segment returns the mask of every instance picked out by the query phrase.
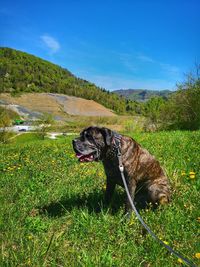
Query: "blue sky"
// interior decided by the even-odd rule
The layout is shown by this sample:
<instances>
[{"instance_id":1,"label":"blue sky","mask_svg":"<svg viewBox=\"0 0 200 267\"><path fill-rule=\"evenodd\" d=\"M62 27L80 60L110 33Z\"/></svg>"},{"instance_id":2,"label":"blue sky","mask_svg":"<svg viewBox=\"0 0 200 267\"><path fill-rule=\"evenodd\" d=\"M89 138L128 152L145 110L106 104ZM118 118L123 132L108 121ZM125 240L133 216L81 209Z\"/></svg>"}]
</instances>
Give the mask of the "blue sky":
<instances>
[{"instance_id":1,"label":"blue sky","mask_svg":"<svg viewBox=\"0 0 200 267\"><path fill-rule=\"evenodd\" d=\"M97 1L81 0L49 1L43 0L27 1L1 0L0 11L0 46L10 47L30 53L65 67L77 76L81 77L109 90L125 88L164 89L176 89L176 83L184 80L184 73L191 71L194 66L195 62L200 62L200 0L194 0L124 0L119 1L101 0Z\"/></svg>"}]
</instances>

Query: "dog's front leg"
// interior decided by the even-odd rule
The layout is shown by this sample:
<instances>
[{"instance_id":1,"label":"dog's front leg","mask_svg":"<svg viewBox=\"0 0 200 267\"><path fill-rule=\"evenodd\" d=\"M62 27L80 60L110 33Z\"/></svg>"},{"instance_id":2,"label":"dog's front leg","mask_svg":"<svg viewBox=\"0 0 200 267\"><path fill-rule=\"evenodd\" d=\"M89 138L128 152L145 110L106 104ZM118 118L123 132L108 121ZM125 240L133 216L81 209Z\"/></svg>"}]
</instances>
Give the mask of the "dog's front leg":
<instances>
[{"instance_id":1,"label":"dog's front leg","mask_svg":"<svg viewBox=\"0 0 200 267\"><path fill-rule=\"evenodd\" d=\"M109 205L112 199L113 194L116 186L116 184L111 177L107 176L106 187L105 198L105 202L108 206Z\"/></svg>"},{"instance_id":2,"label":"dog's front leg","mask_svg":"<svg viewBox=\"0 0 200 267\"><path fill-rule=\"evenodd\" d=\"M136 184L134 180L130 180L132 181L129 181L129 183L127 183L128 188L132 201L134 202L135 191L136 189ZM132 208L130 202L128 198L128 195L126 201L125 212L129 215L131 215L132 211Z\"/></svg>"}]
</instances>

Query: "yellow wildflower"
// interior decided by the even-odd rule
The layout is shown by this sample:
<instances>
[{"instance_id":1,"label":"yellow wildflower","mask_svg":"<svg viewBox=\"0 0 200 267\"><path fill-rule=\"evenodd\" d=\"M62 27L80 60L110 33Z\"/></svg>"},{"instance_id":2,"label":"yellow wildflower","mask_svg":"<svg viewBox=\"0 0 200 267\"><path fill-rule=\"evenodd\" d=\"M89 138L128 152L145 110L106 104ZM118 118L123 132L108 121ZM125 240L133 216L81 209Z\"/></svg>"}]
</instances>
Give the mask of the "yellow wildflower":
<instances>
[{"instance_id":1,"label":"yellow wildflower","mask_svg":"<svg viewBox=\"0 0 200 267\"><path fill-rule=\"evenodd\" d=\"M196 253L195 256L197 259L200 259L200 253Z\"/></svg>"},{"instance_id":2,"label":"yellow wildflower","mask_svg":"<svg viewBox=\"0 0 200 267\"><path fill-rule=\"evenodd\" d=\"M131 216L129 223L129 227L130 226L135 224L134 215L132 213Z\"/></svg>"},{"instance_id":3,"label":"yellow wildflower","mask_svg":"<svg viewBox=\"0 0 200 267\"><path fill-rule=\"evenodd\" d=\"M181 173L182 176L185 176L186 174L185 170L184 172L183 170Z\"/></svg>"},{"instance_id":4,"label":"yellow wildflower","mask_svg":"<svg viewBox=\"0 0 200 267\"><path fill-rule=\"evenodd\" d=\"M178 262L181 263L183 263L183 260L180 258L178 258Z\"/></svg>"},{"instance_id":5,"label":"yellow wildflower","mask_svg":"<svg viewBox=\"0 0 200 267\"><path fill-rule=\"evenodd\" d=\"M129 226L135 225L133 224L135 223L132 218L129 223Z\"/></svg>"},{"instance_id":6,"label":"yellow wildflower","mask_svg":"<svg viewBox=\"0 0 200 267\"><path fill-rule=\"evenodd\" d=\"M197 220L200 224L200 217L198 217Z\"/></svg>"},{"instance_id":7,"label":"yellow wildflower","mask_svg":"<svg viewBox=\"0 0 200 267\"><path fill-rule=\"evenodd\" d=\"M169 242L165 241L163 241L164 244L169 245Z\"/></svg>"},{"instance_id":8,"label":"yellow wildflower","mask_svg":"<svg viewBox=\"0 0 200 267\"><path fill-rule=\"evenodd\" d=\"M195 172L191 172L189 173L190 177L189 175L190 179L194 179L195 177Z\"/></svg>"},{"instance_id":9,"label":"yellow wildflower","mask_svg":"<svg viewBox=\"0 0 200 267\"><path fill-rule=\"evenodd\" d=\"M103 187L104 190L106 190L106 184L104 184Z\"/></svg>"}]
</instances>

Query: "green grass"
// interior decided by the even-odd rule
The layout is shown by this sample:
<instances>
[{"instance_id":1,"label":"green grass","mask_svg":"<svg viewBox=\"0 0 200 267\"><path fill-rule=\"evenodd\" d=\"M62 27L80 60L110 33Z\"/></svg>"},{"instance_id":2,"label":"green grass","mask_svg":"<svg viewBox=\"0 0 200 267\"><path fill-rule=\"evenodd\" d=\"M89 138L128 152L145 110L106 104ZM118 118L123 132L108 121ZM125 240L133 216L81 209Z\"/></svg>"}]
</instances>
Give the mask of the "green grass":
<instances>
[{"instance_id":1,"label":"green grass","mask_svg":"<svg viewBox=\"0 0 200 267\"><path fill-rule=\"evenodd\" d=\"M113 208L107 209L103 204L103 196L105 188L105 175L101 163L92 163L86 164L78 163L73 153L71 144L72 136L56 140L30 140L26 142L19 139L16 143L0 146L0 169L1 173L0 182L0 231L1 253L0 266L137 266L151 266L155 267L168 266L181 266L176 257L172 256L146 233L134 214L129 222L124 217L124 191L119 187L114 197ZM198 220L200 207L200 167L200 132L181 132L177 131L135 135L134 138L156 156L165 168L169 177L173 188L172 201L168 206L159 208L155 211L149 210L143 210L141 214L144 220L157 235L178 251L198 265L199 261L194 255L200 251L200 245L197 241L199 237L199 224ZM190 170L195 172L195 178L191 179L189 174ZM185 175L181 175L184 170Z\"/></svg>"},{"instance_id":2,"label":"green grass","mask_svg":"<svg viewBox=\"0 0 200 267\"><path fill-rule=\"evenodd\" d=\"M118 115L110 117L86 116L76 116L68 115L68 116L65 121L66 122L58 122L58 121L51 126L48 130L50 133L51 131L58 132L70 132L77 133L81 131L82 129L87 128L89 124L90 125L102 127L107 127L114 130L124 132L129 132L134 130L134 132L141 132L144 126L145 118L141 116L128 116L122 115L120 116Z\"/></svg>"},{"instance_id":3,"label":"green grass","mask_svg":"<svg viewBox=\"0 0 200 267\"><path fill-rule=\"evenodd\" d=\"M28 132L27 133L23 133L19 135L18 135L14 138L13 138L11 142L12 146L16 144L18 144L18 145L30 142L34 142L41 141L41 137L38 135L40 134Z\"/></svg>"}]
</instances>

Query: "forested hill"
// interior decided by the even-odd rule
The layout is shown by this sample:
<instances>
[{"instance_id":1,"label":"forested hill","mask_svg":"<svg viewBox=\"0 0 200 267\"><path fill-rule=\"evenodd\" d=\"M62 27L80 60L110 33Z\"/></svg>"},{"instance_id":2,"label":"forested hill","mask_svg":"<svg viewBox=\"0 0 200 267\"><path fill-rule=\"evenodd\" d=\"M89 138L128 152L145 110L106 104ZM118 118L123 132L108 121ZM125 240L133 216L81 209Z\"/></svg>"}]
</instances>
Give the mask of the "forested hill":
<instances>
[{"instance_id":1,"label":"forested hill","mask_svg":"<svg viewBox=\"0 0 200 267\"><path fill-rule=\"evenodd\" d=\"M172 92L173 91L167 90L160 90L162 91L157 90L153 90L137 89L120 89L122 90L118 90L112 91L115 93L126 98L127 99L134 101L139 101L143 102L147 101L151 98L157 96L162 97L165 99L167 99Z\"/></svg>"},{"instance_id":2,"label":"forested hill","mask_svg":"<svg viewBox=\"0 0 200 267\"><path fill-rule=\"evenodd\" d=\"M94 84L85 80L76 77L68 70L37 57L24 52L23 52L9 48L0 48L0 93L7 92L14 94L17 94L25 92L43 92L60 93L80 97L87 99L91 99L118 113L123 113L127 112L132 113L136 110L138 104L131 101L128 101L121 97L104 89L98 87Z\"/></svg>"}]
</instances>

